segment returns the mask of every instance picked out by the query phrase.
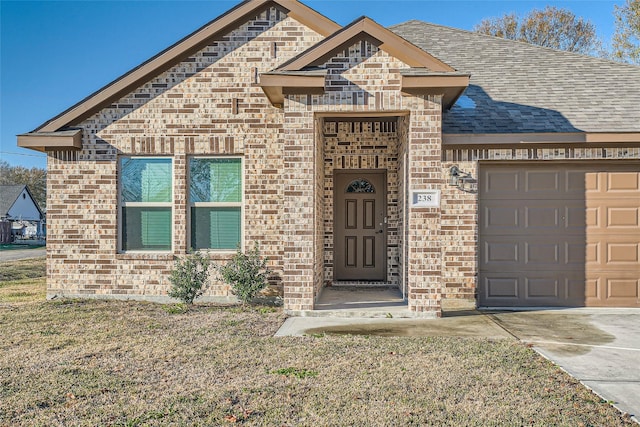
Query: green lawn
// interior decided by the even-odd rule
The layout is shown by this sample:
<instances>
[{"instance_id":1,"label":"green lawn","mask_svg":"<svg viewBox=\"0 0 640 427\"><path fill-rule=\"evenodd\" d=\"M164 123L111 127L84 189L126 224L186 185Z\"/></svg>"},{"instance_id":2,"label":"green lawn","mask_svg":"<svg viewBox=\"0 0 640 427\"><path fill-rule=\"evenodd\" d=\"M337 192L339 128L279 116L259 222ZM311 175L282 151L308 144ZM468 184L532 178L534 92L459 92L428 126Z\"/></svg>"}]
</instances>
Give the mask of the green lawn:
<instances>
[{"instance_id":1,"label":"green lawn","mask_svg":"<svg viewBox=\"0 0 640 427\"><path fill-rule=\"evenodd\" d=\"M135 426L150 425L218 425L313 426L336 425L380 426L399 425L503 426L508 425L622 426L635 424L556 367L517 341L464 338L348 336L272 337L285 318L280 310L263 307L246 308L199 305L186 312L176 305L113 301L43 301L43 279L36 279L30 287L38 289L24 298L7 299L5 281L0 286L0 425L87 425Z\"/></svg>"}]
</instances>

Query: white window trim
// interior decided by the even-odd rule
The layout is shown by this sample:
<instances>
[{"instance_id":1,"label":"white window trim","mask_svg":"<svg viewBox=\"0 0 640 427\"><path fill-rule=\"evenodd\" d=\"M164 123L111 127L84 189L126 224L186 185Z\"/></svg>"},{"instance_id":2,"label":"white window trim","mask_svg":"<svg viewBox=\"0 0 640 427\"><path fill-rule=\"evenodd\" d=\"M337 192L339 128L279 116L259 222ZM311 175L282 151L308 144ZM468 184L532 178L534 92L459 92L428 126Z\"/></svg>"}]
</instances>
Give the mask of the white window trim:
<instances>
[{"instance_id":1,"label":"white window trim","mask_svg":"<svg viewBox=\"0 0 640 427\"><path fill-rule=\"evenodd\" d=\"M240 228L240 250L244 251L245 245L245 161L243 156L237 155L193 155L188 157L187 166L187 179L186 183L187 201L187 248L192 249L191 240L192 207L240 207ZM190 198L191 170L191 159L240 159L241 187L241 202L191 202ZM220 249L202 248L197 252L208 252L218 254L235 254L238 249Z\"/></svg>"},{"instance_id":2,"label":"white window trim","mask_svg":"<svg viewBox=\"0 0 640 427\"><path fill-rule=\"evenodd\" d=\"M173 156L148 156L126 155L117 156L117 204L118 208L117 217L117 253L122 254L170 254L174 252L175 244L175 225L174 221L175 215L175 162ZM125 202L122 197L122 192L123 180L121 168L122 168L122 159L171 159L171 202ZM171 207L171 250L126 250L123 246L123 234L124 230L123 217L123 212L126 207Z\"/></svg>"}]
</instances>

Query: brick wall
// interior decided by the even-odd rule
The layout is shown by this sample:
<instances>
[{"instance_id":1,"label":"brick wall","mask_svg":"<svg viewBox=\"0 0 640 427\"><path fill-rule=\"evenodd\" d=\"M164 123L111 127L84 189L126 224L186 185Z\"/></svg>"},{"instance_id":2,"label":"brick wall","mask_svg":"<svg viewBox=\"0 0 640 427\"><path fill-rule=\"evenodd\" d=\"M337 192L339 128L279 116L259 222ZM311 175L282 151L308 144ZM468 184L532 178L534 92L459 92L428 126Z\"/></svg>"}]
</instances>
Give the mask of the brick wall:
<instances>
[{"instance_id":1,"label":"brick wall","mask_svg":"<svg viewBox=\"0 0 640 427\"><path fill-rule=\"evenodd\" d=\"M321 40L321 36L273 7L102 110L80 124L84 130L83 149L76 153L51 153L48 160L48 192L50 203L48 218L48 295L123 296L134 298L163 299L169 287L168 276L175 255L185 254L188 245L187 210L187 164L190 155L242 155L246 172L244 208L244 238L246 246L258 241L264 254L269 257L277 282L281 284L284 247L281 223L284 215L284 113L270 104L257 83L258 73L270 70ZM172 254L147 254L118 253L117 184L117 160L120 155L167 155L174 159L174 238ZM229 294L225 285L215 283L206 296L226 298ZM227 259L231 254L219 254L215 259Z\"/></svg>"}]
</instances>

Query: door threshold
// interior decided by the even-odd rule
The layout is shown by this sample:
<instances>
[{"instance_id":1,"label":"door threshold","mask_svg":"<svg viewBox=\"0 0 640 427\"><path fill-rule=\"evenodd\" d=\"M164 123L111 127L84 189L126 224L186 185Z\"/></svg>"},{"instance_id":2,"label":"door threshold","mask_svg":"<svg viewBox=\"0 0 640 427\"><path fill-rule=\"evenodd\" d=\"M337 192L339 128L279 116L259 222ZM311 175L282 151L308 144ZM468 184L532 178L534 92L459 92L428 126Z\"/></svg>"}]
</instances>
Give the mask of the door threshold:
<instances>
[{"instance_id":1,"label":"door threshold","mask_svg":"<svg viewBox=\"0 0 640 427\"><path fill-rule=\"evenodd\" d=\"M396 289L400 288L398 286L392 283L385 281L376 281L354 280L346 280L342 281L334 281L325 287L342 288L352 288L365 289L369 288L382 289L389 289L391 288Z\"/></svg>"}]
</instances>

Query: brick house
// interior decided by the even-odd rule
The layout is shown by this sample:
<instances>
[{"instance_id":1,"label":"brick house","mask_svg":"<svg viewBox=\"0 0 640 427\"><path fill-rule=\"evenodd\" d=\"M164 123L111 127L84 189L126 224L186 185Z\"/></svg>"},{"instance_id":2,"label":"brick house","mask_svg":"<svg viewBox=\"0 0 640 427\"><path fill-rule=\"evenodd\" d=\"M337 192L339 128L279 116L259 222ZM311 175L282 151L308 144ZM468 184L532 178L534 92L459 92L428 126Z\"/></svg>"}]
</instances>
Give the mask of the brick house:
<instances>
[{"instance_id":1,"label":"brick house","mask_svg":"<svg viewBox=\"0 0 640 427\"><path fill-rule=\"evenodd\" d=\"M258 242L275 273L273 279L288 312L310 311L323 287L338 283L395 285L401 290L411 311L436 316L446 304L490 306L640 306L640 68L415 21L385 28L364 16L343 28L296 0L253 0L244 2L28 134L18 135L18 145L48 153L48 297L61 296L165 300L173 261L191 248L208 250L214 260L228 259L239 245L245 249ZM205 296L211 300L231 298L227 287L216 282Z\"/></svg>"}]
</instances>

